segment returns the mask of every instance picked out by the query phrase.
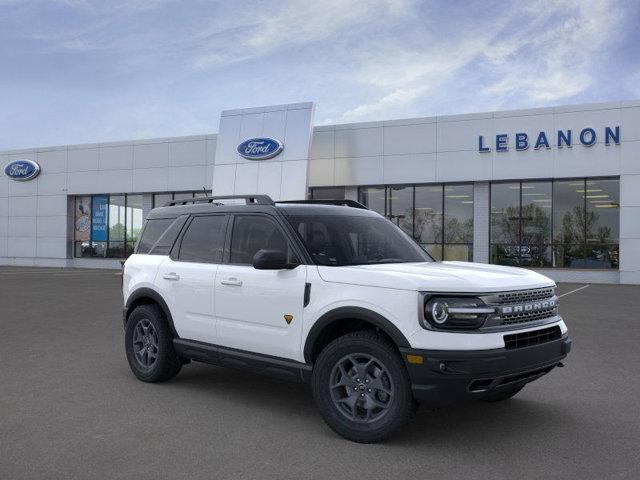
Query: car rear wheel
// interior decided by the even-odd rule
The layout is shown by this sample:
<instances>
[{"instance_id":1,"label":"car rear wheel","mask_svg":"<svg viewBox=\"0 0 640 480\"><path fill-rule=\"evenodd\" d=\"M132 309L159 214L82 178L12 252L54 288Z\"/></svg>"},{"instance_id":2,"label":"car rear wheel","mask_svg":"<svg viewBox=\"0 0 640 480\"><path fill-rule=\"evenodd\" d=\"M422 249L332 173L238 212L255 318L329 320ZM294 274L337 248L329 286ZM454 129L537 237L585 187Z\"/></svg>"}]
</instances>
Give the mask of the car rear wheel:
<instances>
[{"instance_id":1,"label":"car rear wheel","mask_svg":"<svg viewBox=\"0 0 640 480\"><path fill-rule=\"evenodd\" d=\"M132 371L137 378L146 382L160 382L168 380L176 376L183 365L173 347L173 338L164 314L157 305L142 305L135 308L129 315L125 330L125 348L128 362Z\"/></svg>"},{"instance_id":2,"label":"car rear wheel","mask_svg":"<svg viewBox=\"0 0 640 480\"><path fill-rule=\"evenodd\" d=\"M352 441L363 443L377 442L386 438L409 421L418 407L412 395L409 377L400 357L393 345L381 335L370 331L361 331L348 334L333 341L321 352L313 370L312 386L314 398L320 412L326 422L336 433Z\"/></svg>"}]
</instances>

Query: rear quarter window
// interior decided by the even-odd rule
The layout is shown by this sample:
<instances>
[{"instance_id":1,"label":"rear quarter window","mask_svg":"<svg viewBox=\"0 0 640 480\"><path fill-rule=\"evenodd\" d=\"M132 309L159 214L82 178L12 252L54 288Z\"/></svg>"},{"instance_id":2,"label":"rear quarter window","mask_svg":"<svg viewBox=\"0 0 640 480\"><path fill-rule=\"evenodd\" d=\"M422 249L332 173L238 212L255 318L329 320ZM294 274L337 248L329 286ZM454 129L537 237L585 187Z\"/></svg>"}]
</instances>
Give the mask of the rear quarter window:
<instances>
[{"instance_id":1,"label":"rear quarter window","mask_svg":"<svg viewBox=\"0 0 640 480\"><path fill-rule=\"evenodd\" d=\"M149 253L151 249L161 236L174 221L176 219L170 218L166 219L153 219L147 220L143 233L139 241L136 253L141 254L145 254Z\"/></svg>"}]
</instances>

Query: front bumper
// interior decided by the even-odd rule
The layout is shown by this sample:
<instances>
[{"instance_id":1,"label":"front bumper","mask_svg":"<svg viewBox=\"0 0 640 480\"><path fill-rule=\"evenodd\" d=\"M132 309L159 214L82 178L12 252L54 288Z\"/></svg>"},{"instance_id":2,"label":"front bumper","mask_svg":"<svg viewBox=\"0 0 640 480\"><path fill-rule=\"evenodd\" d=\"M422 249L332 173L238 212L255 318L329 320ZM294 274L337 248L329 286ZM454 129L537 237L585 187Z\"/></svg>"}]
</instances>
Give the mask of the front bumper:
<instances>
[{"instance_id":1,"label":"front bumper","mask_svg":"<svg viewBox=\"0 0 640 480\"><path fill-rule=\"evenodd\" d=\"M424 404L435 406L446 405L472 399L480 399L488 394L499 390L517 387L537 379L551 370L565 358L571 349L571 341L566 332L561 338L541 344L521 348L466 351L427 350L405 348L400 349L411 379L414 397Z\"/></svg>"}]
</instances>

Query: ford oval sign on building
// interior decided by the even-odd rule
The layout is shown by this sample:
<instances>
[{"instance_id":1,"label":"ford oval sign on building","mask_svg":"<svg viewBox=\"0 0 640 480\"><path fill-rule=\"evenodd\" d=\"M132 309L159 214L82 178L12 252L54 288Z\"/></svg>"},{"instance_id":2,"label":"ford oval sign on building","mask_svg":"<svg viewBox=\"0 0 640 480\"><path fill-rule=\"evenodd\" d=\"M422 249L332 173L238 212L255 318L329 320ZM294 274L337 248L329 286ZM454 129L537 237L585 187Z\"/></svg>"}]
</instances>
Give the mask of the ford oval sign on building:
<instances>
[{"instance_id":1,"label":"ford oval sign on building","mask_svg":"<svg viewBox=\"0 0 640 480\"><path fill-rule=\"evenodd\" d=\"M18 181L27 181L36 178L41 171L39 164L31 160L25 159L15 160L6 165L4 171L7 176L13 180Z\"/></svg>"},{"instance_id":2,"label":"ford oval sign on building","mask_svg":"<svg viewBox=\"0 0 640 480\"><path fill-rule=\"evenodd\" d=\"M252 138L241 143L237 148L238 153L243 157L250 160L265 160L277 156L283 149L283 144L278 140L270 138Z\"/></svg>"}]
</instances>

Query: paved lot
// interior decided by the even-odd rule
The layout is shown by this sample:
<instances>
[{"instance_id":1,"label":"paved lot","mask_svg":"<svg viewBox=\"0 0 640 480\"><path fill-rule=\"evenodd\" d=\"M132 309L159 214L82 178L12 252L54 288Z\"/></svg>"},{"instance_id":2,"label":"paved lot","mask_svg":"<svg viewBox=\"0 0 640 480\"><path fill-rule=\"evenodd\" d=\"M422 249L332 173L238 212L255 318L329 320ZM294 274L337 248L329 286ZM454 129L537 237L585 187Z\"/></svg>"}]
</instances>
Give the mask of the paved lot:
<instances>
[{"instance_id":1,"label":"paved lot","mask_svg":"<svg viewBox=\"0 0 640 480\"><path fill-rule=\"evenodd\" d=\"M366 446L347 442L331 432L315 411L308 387L200 364L187 365L176 379L166 384L149 385L137 381L129 371L124 355L120 317L120 279L111 271L0 268L0 479L187 478L229 479L338 478L441 478L569 478L582 479L639 478L640 402L640 286L591 286L562 298L562 309L575 344L567 366L528 386L516 399L500 404L475 404L435 411L422 408L411 426L384 444ZM581 285L560 285L560 293L570 292Z\"/></svg>"}]
</instances>

